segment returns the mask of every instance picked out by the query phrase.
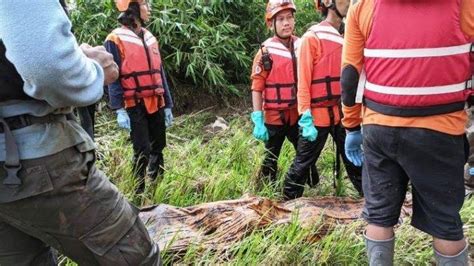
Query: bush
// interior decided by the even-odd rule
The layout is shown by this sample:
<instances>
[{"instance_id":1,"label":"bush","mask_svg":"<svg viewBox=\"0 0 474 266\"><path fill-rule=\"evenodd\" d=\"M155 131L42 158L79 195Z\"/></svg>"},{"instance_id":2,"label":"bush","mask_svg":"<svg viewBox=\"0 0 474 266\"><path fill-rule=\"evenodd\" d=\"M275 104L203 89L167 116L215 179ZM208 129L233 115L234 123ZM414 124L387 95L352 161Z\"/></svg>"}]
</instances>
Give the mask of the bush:
<instances>
[{"instance_id":1,"label":"bush","mask_svg":"<svg viewBox=\"0 0 474 266\"><path fill-rule=\"evenodd\" d=\"M249 84L250 70L253 56L258 47L271 33L266 29L264 21L265 1L241 0L163 0L161 1L152 1L152 19L149 23L148 27L159 40L161 52L168 75L174 83L192 84L196 87L215 93L223 94L230 93L239 93L233 85L239 83ZM71 7L71 16L77 37L80 42L86 42L97 45L102 44L108 33L118 25L116 19L118 15L113 0L74 0ZM314 11L314 5L312 0L300 0L296 1L298 9L297 16L297 34L302 35L312 21L319 18Z\"/></svg>"}]
</instances>

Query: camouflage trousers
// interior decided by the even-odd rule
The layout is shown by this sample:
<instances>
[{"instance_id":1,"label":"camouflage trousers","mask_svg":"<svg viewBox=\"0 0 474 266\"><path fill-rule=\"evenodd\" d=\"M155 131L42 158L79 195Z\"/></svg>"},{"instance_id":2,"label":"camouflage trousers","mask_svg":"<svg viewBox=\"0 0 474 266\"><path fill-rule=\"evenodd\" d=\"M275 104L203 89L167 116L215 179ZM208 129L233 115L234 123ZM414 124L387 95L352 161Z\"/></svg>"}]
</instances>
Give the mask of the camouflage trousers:
<instances>
[{"instance_id":1,"label":"camouflage trousers","mask_svg":"<svg viewBox=\"0 0 474 266\"><path fill-rule=\"evenodd\" d=\"M138 209L129 203L103 173L96 169L94 162L94 151L81 152L76 146L55 154L38 159L24 160L19 175L22 180L22 186L10 188L2 184L6 174L3 168L4 163L0 161L0 265L56 265L56 259L52 247L81 265L160 265L160 257L157 245L151 240L143 223L138 217Z\"/></svg>"}]
</instances>

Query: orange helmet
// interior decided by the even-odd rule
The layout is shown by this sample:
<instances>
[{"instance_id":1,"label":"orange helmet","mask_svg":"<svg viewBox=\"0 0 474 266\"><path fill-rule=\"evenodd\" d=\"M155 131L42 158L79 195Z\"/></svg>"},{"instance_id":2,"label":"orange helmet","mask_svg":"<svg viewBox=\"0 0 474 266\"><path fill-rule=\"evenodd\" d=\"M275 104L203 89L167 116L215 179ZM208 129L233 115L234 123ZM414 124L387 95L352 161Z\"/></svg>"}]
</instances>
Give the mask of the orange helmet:
<instances>
[{"instance_id":1,"label":"orange helmet","mask_svg":"<svg viewBox=\"0 0 474 266\"><path fill-rule=\"evenodd\" d=\"M147 1L145 0L115 0L116 5L117 9L121 12L125 12L129 7L129 4L132 2L142 3L143 1Z\"/></svg>"},{"instance_id":2,"label":"orange helmet","mask_svg":"<svg viewBox=\"0 0 474 266\"><path fill-rule=\"evenodd\" d=\"M296 6L293 1L294 0L269 0L267 4L266 11L265 19L267 23L272 20L275 15L280 12L284 10L285 10L289 9L296 13Z\"/></svg>"}]
</instances>

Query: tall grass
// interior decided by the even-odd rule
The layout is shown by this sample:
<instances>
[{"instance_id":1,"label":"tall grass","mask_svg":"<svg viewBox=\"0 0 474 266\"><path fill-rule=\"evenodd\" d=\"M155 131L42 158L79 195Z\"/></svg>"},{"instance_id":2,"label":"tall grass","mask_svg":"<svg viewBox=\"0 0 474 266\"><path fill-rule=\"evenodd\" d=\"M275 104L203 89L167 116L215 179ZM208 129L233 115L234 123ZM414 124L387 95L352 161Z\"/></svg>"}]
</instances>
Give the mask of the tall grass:
<instances>
[{"instance_id":1,"label":"tall grass","mask_svg":"<svg viewBox=\"0 0 474 266\"><path fill-rule=\"evenodd\" d=\"M281 197L281 183L294 155L293 147L286 142L279 160L279 186L275 187L263 184L258 180L258 171L263 158L264 149L262 143L254 140L251 134L251 124L246 114L226 116L230 123L230 130L212 136L202 128L216 118L212 111L196 114L184 115L177 118L174 125L168 131L168 145L165 151L165 160L166 174L158 183L148 184L144 195L138 196L134 194L134 180L130 168L132 153L127 134L115 128L113 120L106 115L99 117L99 151L103 158L98 165L108 173L114 183L134 202L139 205L146 205L163 203L179 206L186 206L213 201L239 198L246 193L277 199ZM328 235L320 237L325 229L320 221L309 228L301 227L296 216L291 224L282 226L275 226L251 232L249 236L225 251L207 250L198 245L193 246L184 254L176 255L162 252L165 263L200 264L267 265L315 265L366 265L366 258L361 230L363 222L346 225L339 225ZM397 235L395 265L429 265L432 261L431 241L429 237L410 226L407 219L396 231ZM333 156L331 145L327 145L318 163L319 172L329 177L322 180L318 188L312 189L306 188L305 196L335 195L331 177ZM468 238L474 238L474 199L469 199L461 212ZM356 197L357 194L348 180L344 179L340 195Z\"/></svg>"}]
</instances>

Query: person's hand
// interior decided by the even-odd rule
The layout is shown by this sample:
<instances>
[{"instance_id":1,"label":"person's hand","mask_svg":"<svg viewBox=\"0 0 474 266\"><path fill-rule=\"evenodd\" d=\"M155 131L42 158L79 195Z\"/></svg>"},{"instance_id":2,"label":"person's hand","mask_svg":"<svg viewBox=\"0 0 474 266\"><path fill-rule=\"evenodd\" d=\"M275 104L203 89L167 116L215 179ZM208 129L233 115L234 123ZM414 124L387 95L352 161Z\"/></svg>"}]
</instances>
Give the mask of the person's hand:
<instances>
[{"instance_id":1,"label":"person's hand","mask_svg":"<svg viewBox=\"0 0 474 266\"><path fill-rule=\"evenodd\" d=\"M310 110L308 110L304 112L299 121L298 124L301 128L301 136L306 140L311 142L315 141L318 135L318 132L313 122L313 118Z\"/></svg>"},{"instance_id":2,"label":"person's hand","mask_svg":"<svg viewBox=\"0 0 474 266\"><path fill-rule=\"evenodd\" d=\"M364 160L363 156L363 152L361 146L363 141L362 134L360 130L356 131L352 131L347 133L345 141L345 152L346 156L350 162L351 162L356 166L361 166Z\"/></svg>"},{"instance_id":3,"label":"person's hand","mask_svg":"<svg viewBox=\"0 0 474 266\"><path fill-rule=\"evenodd\" d=\"M107 52L103 46L99 46L93 47L88 44L83 43L80 47L84 54L89 58L96 61L103 68L104 74L104 85L107 85L117 80L119 76L119 69L117 65L114 60L113 55Z\"/></svg>"},{"instance_id":4,"label":"person's hand","mask_svg":"<svg viewBox=\"0 0 474 266\"><path fill-rule=\"evenodd\" d=\"M166 127L170 127L172 124L174 119L171 108L166 108L164 109L165 115L165 125Z\"/></svg>"},{"instance_id":5,"label":"person's hand","mask_svg":"<svg viewBox=\"0 0 474 266\"><path fill-rule=\"evenodd\" d=\"M117 122L120 128L122 128L128 131L132 130L131 129L130 123L130 119L125 109L123 108L116 110L117 116Z\"/></svg>"},{"instance_id":6,"label":"person's hand","mask_svg":"<svg viewBox=\"0 0 474 266\"><path fill-rule=\"evenodd\" d=\"M253 130L253 134L255 138L261 140L265 142L269 140L269 136L267 128L265 127L264 120L264 116L262 111L253 111L251 115L251 119L255 125Z\"/></svg>"}]
</instances>

